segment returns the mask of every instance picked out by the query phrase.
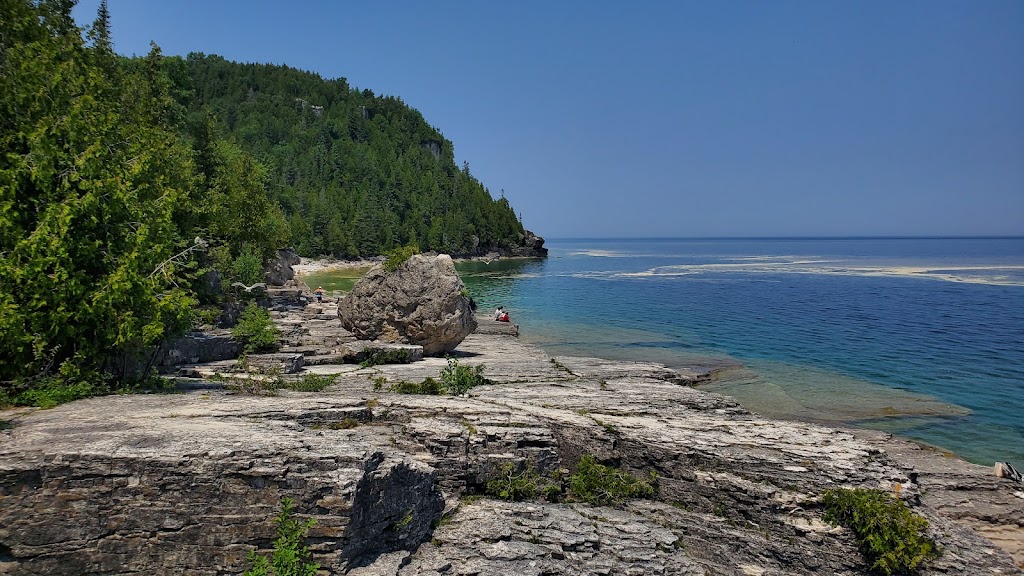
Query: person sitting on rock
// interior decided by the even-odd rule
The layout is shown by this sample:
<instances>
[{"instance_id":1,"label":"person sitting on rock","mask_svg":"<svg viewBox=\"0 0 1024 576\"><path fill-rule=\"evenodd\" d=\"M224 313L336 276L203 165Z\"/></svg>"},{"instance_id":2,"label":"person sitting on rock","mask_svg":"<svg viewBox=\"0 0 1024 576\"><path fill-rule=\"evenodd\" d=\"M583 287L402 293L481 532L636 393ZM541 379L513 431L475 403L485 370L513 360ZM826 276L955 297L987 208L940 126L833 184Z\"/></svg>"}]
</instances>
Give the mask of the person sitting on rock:
<instances>
[{"instance_id":1,"label":"person sitting on rock","mask_svg":"<svg viewBox=\"0 0 1024 576\"><path fill-rule=\"evenodd\" d=\"M322 303L324 294L324 290L322 287L318 287L315 291L314 293L317 301L317 303Z\"/></svg>"},{"instance_id":2,"label":"person sitting on rock","mask_svg":"<svg viewBox=\"0 0 1024 576\"><path fill-rule=\"evenodd\" d=\"M494 315L494 319L495 321L499 321L503 313L504 313L503 308L500 304L495 311Z\"/></svg>"},{"instance_id":3,"label":"person sitting on rock","mask_svg":"<svg viewBox=\"0 0 1024 576\"><path fill-rule=\"evenodd\" d=\"M508 313L506 312L508 311L502 311L501 315L498 317L498 321L505 322L510 322L510 318Z\"/></svg>"}]
</instances>

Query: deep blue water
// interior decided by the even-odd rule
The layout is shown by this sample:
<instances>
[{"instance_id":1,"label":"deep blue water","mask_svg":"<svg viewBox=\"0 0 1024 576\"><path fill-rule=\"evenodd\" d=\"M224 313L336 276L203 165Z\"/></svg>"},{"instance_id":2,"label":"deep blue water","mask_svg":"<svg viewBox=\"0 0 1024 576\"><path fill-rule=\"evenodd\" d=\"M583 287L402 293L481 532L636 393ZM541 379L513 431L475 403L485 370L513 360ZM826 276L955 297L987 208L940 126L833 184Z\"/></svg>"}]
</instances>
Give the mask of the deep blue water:
<instances>
[{"instance_id":1,"label":"deep blue water","mask_svg":"<svg viewBox=\"0 0 1024 576\"><path fill-rule=\"evenodd\" d=\"M704 365L735 366L706 388L735 396L749 408L765 415L851 424L882 429L949 449L977 463L990 464L996 460L1024 463L1024 238L982 239L754 239L550 240L547 260L476 262L458 266L467 285L485 313L503 303L522 328L522 337L554 353L656 361L673 366Z\"/></svg>"}]
</instances>

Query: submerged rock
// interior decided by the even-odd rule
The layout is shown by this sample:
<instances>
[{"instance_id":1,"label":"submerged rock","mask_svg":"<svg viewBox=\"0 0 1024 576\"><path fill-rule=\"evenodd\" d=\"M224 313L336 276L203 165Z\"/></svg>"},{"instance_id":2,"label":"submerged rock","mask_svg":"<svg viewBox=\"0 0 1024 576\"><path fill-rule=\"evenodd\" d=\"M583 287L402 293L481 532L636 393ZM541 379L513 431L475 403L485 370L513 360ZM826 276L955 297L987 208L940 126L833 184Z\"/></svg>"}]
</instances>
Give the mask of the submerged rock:
<instances>
[{"instance_id":1,"label":"submerged rock","mask_svg":"<svg viewBox=\"0 0 1024 576\"><path fill-rule=\"evenodd\" d=\"M386 271L383 265L377 265L369 271L338 304L338 315L344 328L362 340L379 340L385 342L412 344L422 346L424 355L439 356L450 352L478 327L463 283L456 271L452 259L446 255L414 255L392 272Z\"/></svg>"}]
</instances>

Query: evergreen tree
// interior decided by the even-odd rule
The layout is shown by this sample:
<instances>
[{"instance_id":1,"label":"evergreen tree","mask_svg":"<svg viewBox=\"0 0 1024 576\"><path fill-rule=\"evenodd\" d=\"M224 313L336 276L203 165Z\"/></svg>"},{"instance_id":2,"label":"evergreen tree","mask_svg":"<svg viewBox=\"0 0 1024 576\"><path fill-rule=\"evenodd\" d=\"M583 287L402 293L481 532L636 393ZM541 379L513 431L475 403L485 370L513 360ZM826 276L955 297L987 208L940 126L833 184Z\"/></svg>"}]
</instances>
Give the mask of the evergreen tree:
<instances>
[{"instance_id":1,"label":"evergreen tree","mask_svg":"<svg viewBox=\"0 0 1024 576\"><path fill-rule=\"evenodd\" d=\"M0 89L0 289L0 380L7 393L16 393L41 377L55 375L68 382L83 381L100 370L123 377L132 353L185 325L193 301L179 284L181 268L187 253L173 217L175 206L188 202L188 190L195 185L191 155L175 128L160 122L166 103L155 97L151 78L120 67L109 50L109 24L103 5L97 28L90 35L98 44L88 48L70 16L72 1L1 0L0 73L4 80Z\"/></svg>"},{"instance_id":2,"label":"evergreen tree","mask_svg":"<svg viewBox=\"0 0 1024 576\"><path fill-rule=\"evenodd\" d=\"M416 111L397 98L375 95L372 91L351 89L344 79L326 81L314 74L283 66L231 63L218 56L192 54L179 62L186 74L173 76L182 85L180 102L189 108L192 118L216 118L217 130L266 168L264 184L270 198L282 208L294 244L302 255L370 256L417 238L422 249L455 252L468 250L474 245L473 236L483 248L516 245L525 231L506 200L494 200L465 164L460 168L455 165L452 145Z\"/></svg>"}]
</instances>

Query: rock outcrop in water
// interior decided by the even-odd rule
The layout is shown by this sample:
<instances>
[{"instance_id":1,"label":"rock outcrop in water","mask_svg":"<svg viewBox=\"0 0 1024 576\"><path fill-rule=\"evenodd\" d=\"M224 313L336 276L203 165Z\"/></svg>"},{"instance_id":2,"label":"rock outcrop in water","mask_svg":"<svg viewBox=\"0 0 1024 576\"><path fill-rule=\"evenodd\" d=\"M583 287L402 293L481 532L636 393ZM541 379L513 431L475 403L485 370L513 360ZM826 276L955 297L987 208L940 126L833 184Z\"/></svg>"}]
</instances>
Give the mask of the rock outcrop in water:
<instances>
[{"instance_id":1,"label":"rock outcrop in water","mask_svg":"<svg viewBox=\"0 0 1024 576\"><path fill-rule=\"evenodd\" d=\"M360 339L404 343L422 346L426 356L442 355L453 350L477 325L464 285L450 257L444 254L435 256L413 255L392 272L386 271L383 265L377 265L355 284L352 290L338 305L338 313L342 326Z\"/></svg>"},{"instance_id":2,"label":"rock outcrop in water","mask_svg":"<svg viewBox=\"0 0 1024 576\"><path fill-rule=\"evenodd\" d=\"M748 412L731 399L686 386L702 377L651 364L564 357L553 358L509 335L469 335L457 350L461 364L484 364L493 384L473 389L467 398L398 395L376 389L376 384L435 377L446 364L442 358L368 368L323 362L331 348L311 345L302 317L323 332L331 323L329 310L307 311L297 306L278 309L277 322L288 331L288 351L305 350L307 371L338 375L335 385L320 393L283 392L277 397L245 396L220 388L175 394L102 397L12 418L14 428L0 431L0 574L239 574L251 549L270 547L280 498L291 497L300 516L318 520L309 537L316 560L331 573L390 575L625 574L865 574L867 569L849 532L821 522L820 494L837 485L899 490L931 524L929 533L945 550L924 574L1019 574L1007 550L1021 552L1024 501L1020 486L994 477L990 471L880 434L769 420ZM584 452L627 471L658 474L656 498L612 507L535 501L515 503L475 497L502 464L531 462L542 474L573 467ZM352 338L335 328L336 346Z\"/></svg>"}]
</instances>

